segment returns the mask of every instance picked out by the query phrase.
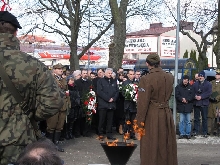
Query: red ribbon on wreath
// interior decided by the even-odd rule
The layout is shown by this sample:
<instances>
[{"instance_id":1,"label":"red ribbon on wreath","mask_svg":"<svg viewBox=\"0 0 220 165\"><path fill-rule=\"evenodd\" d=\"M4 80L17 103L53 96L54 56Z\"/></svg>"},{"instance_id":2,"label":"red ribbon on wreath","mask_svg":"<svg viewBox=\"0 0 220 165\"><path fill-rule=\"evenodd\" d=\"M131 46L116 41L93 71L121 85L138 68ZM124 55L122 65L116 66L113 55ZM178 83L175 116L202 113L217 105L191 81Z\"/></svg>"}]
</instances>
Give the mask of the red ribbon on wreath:
<instances>
[{"instance_id":1,"label":"red ribbon on wreath","mask_svg":"<svg viewBox=\"0 0 220 165\"><path fill-rule=\"evenodd\" d=\"M1 0L3 4L2 3L1 10L2 11L11 11L12 8L4 1L6 0Z\"/></svg>"}]
</instances>

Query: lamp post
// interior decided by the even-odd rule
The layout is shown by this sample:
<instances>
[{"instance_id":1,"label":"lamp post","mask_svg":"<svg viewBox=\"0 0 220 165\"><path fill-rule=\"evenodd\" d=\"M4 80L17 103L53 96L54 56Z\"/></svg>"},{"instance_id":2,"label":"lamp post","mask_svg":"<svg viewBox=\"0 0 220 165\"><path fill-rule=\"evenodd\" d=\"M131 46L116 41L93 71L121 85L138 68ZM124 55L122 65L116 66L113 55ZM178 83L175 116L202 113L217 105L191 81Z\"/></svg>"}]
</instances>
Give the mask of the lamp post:
<instances>
[{"instance_id":1,"label":"lamp post","mask_svg":"<svg viewBox=\"0 0 220 165\"><path fill-rule=\"evenodd\" d=\"M89 15L87 16L89 16L89 20L88 31L88 45L90 42L90 9L88 6L89 11ZM89 71L90 61L90 51L88 48L88 69Z\"/></svg>"},{"instance_id":2,"label":"lamp post","mask_svg":"<svg viewBox=\"0 0 220 165\"><path fill-rule=\"evenodd\" d=\"M180 0L178 0L177 5L177 21L176 36L176 40L175 55L175 65L174 80L174 94L173 109L173 117L175 126L176 128L176 106L175 91L175 87L177 86L178 74L178 63L179 47L179 37L180 21Z\"/></svg>"},{"instance_id":3,"label":"lamp post","mask_svg":"<svg viewBox=\"0 0 220 165\"><path fill-rule=\"evenodd\" d=\"M213 61L214 49L214 32L212 35L212 38L213 36L212 41L213 41L212 48L212 70L213 68Z\"/></svg>"}]
</instances>

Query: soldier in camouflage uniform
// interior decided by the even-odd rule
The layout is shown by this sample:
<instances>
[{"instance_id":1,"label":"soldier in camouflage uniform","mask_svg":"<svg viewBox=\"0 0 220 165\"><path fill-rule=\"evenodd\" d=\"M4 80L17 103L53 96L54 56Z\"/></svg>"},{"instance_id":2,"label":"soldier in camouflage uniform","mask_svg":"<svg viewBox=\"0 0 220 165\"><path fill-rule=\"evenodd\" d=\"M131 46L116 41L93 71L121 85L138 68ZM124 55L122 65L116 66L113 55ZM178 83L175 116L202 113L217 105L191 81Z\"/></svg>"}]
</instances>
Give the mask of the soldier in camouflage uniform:
<instances>
[{"instance_id":1,"label":"soldier in camouflage uniform","mask_svg":"<svg viewBox=\"0 0 220 165\"><path fill-rule=\"evenodd\" d=\"M63 107L59 109L59 113L47 119L47 137L53 141L57 146L58 151L63 152L64 152L64 149L63 149L58 146L60 137L61 136L61 132L63 128L66 117L67 107L68 109L69 96L66 95L64 98L64 103ZM62 78L63 71L63 67L62 64L57 64L53 66L53 73L57 83L62 91L66 93L68 90L67 82L65 78Z\"/></svg>"},{"instance_id":2,"label":"soldier in camouflage uniform","mask_svg":"<svg viewBox=\"0 0 220 165\"><path fill-rule=\"evenodd\" d=\"M53 76L44 64L37 59L19 50L19 41L16 37L17 28L21 28L15 16L6 11L0 11L0 60L2 65L12 82L18 90L26 102L30 113L27 116L20 107L14 96L9 91L7 86L0 77L0 149L0 165L6 165L17 161L18 156L27 144L36 141L36 136L33 128L28 118L33 117L37 120L44 120L56 114L63 105L63 94L59 88Z\"/></svg>"},{"instance_id":3,"label":"soldier in camouflage uniform","mask_svg":"<svg viewBox=\"0 0 220 165\"><path fill-rule=\"evenodd\" d=\"M212 88L212 95L210 96L210 100L209 100L210 102L208 112L208 134L216 135L217 131L216 114L216 110L219 109L220 109L220 69L217 69L216 72L216 77L215 75L216 79L212 81L211 80Z\"/></svg>"}]
</instances>

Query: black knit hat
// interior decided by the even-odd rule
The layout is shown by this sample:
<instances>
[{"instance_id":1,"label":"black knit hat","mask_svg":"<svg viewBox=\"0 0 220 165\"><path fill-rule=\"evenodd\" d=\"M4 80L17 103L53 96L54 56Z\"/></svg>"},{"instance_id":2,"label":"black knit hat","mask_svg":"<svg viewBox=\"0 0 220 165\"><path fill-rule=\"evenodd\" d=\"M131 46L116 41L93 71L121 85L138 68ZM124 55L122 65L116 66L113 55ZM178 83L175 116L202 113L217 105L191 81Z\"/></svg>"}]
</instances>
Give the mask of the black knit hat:
<instances>
[{"instance_id":1,"label":"black knit hat","mask_svg":"<svg viewBox=\"0 0 220 165\"><path fill-rule=\"evenodd\" d=\"M16 17L7 11L0 11L0 21L3 21L11 24L15 27L21 29L22 29L22 28L19 23Z\"/></svg>"},{"instance_id":2,"label":"black knit hat","mask_svg":"<svg viewBox=\"0 0 220 165\"><path fill-rule=\"evenodd\" d=\"M205 72L204 71L200 71L198 75L200 77L204 77L205 79Z\"/></svg>"}]
</instances>

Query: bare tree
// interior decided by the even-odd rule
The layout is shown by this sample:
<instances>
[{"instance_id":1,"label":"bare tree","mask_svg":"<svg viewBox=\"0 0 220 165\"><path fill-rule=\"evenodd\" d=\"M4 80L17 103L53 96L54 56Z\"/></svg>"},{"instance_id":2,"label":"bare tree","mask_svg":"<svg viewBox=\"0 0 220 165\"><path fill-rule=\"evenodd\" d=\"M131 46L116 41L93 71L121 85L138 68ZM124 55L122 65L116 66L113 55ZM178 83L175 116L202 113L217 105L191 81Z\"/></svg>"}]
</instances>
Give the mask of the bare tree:
<instances>
[{"instance_id":1,"label":"bare tree","mask_svg":"<svg viewBox=\"0 0 220 165\"><path fill-rule=\"evenodd\" d=\"M182 34L188 36L195 44L199 55L198 60L199 58L199 63L198 70L202 70L208 67L207 64L207 59L206 54L208 46L209 45L213 45L214 41L209 41L209 36L213 34L214 30L213 26L212 28L210 22L212 23L215 19L216 17L217 11L215 7L215 3L210 3L210 1L207 1L207 3L203 3L195 2L191 0L185 0L181 7L181 14L180 31ZM188 30L184 30L184 26L187 26L187 21L193 21L194 23L194 32L200 35L201 37L201 43L198 42L191 34ZM173 13L175 6L173 9L168 1L169 0L165 0L164 2L167 8L173 17L175 21L177 21L174 13ZM207 31L207 33L204 32Z\"/></svg>"},{"instance_id":2,"label":"bare tree","mask_svg":"<svg viewBox=\"0 0 220 165\"><path fill-rule=\"evenodd\" d=\"M37 27L48 33L56 33L60 35L66 42L70 48L70 67L72 70L79 69L79 60L96 41L100 39L103 34L110 28L113 23L112 19L108 19L103 16L98 16L98 13L96 9L97 3L91 9L91 4L95 2L89 0L84 3L79 0L71 1L73 0L47 0L49 1L38 0L42 11L53 13L52 23L46 22L43 16L41 17L43 21L42 25ZM86 28L82 25L86 25L88 29L92 26L97 28L96 32L98 32L97 36L93 38L88 40L88 45L84 46L81 52L77 52L78 48L78 40L79 34L81 29L84 29L84 37L87 33ZM101 23L97 21L92 22L90 18L92 14L102 19L103 22ZM102 3L102 1L95 1L98 3Z\"/></svg>"},{"instance_id":3,"label":"bare tree","mask_svg":"<svg viewBox=\"0 0 220 165\"><path fill-rule=\"evenodd\" d=\"M159 0L156 2L152 0L141 1L137 0L121 0L120 2L116 0L109 0L109 2L113 19L114 25L114 36L112 37L112 41L109 45L109 59L108 66L117 69L121 67L125 44L126 36L126 24L127 18L131 18L135 16L141 15L146 17L147 19L151 18L156 15L156 11L158 11L156 7L157 5L161 3ZM134 23L138 23L135 20Z\"/></svg>"}]
</instances>

